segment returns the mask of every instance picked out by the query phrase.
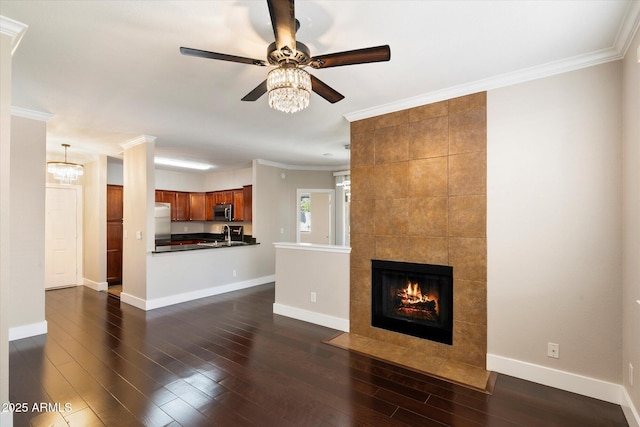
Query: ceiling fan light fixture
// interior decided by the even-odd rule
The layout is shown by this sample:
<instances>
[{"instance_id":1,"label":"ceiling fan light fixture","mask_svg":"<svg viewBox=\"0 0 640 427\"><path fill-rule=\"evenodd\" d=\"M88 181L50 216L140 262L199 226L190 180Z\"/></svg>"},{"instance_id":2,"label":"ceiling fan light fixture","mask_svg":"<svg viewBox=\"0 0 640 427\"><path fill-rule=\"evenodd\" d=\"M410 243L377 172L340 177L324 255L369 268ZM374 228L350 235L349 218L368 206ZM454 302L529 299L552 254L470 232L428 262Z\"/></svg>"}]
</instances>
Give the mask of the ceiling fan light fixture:
<instances>
[{"instance_id":1,"label":"ceiling fan light fixture","mask_svg":"<svg viewBox=\"0 0 640 427\"><path fill-rule=\"evenodd\" d=\"M64 162L47 162L47 171L53 174L54 179L59 180L61 184L67 185L76 180L83 175L83 165L67 162L67 149L71 146L68 144L62 144L65 151L65 157Z\"/></svg>"},{"instance_id":2,"label":"ceiling fan light fixture","mask_svg":"<svg viewBox=\"0 0 640 427\"><path fill-rule=\"evenodd\" d=\"M310 75L302 69L295 67L278 67L269 72L267 79L268 101L271 108L287 113L294 113L306 108L309 104L310 93L312 88Z\"/></svg>"}]
</instances>

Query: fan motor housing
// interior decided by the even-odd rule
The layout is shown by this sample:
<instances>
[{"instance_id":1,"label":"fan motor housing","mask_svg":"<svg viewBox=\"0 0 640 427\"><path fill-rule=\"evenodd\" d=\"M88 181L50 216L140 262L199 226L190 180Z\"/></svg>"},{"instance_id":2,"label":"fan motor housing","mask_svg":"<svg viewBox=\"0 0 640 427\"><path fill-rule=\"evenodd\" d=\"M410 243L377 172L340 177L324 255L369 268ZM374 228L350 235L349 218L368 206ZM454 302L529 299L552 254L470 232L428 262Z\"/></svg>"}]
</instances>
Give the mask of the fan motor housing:
<instances>
[{"instance_id":1,"label":"fan motor housing","mask_svg":"<svg viewBox=\"0 0 640 427\"><path fill-rule=\"evenodd\" d=\"M294 63L298 65L304 66L310 63L311 57L309 48L304 44L300 42L296 42L296 50L292 50L286 46L281 49L277 49L275 41L268 46L267 53L267 58L269 63L276 66L282 63Z\"/></svg>"}]
</instances>

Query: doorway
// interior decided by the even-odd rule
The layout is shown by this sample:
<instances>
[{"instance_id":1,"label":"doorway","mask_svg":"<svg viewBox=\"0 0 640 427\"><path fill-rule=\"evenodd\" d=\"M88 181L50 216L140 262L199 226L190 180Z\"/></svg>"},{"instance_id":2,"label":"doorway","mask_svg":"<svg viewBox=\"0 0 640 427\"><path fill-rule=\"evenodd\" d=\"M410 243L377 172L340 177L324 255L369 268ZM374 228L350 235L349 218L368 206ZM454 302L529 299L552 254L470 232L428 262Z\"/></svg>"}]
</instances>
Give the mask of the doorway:
<instances>
[{"instance_id":1,"label":"doorway","mask_svg":"<svg viewBox=\"0 0 640 427\"><path fill-rule=\"evenodd\" d=\"M81 285L81 252L82 227L81 220L82 216L81 187L76 185L60 185L48 184L46 188L45 215L45 289L49 289Z\"/></svg>"}]
</instances>

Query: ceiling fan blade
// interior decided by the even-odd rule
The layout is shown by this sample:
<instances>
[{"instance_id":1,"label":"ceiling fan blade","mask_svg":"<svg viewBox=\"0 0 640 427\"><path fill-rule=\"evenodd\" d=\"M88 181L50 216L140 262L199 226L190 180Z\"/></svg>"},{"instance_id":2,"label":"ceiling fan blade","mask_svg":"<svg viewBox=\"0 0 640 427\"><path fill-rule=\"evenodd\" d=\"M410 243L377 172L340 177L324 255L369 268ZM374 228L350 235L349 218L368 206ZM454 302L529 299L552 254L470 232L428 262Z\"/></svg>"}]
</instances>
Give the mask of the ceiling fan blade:
<instances>
[{"instance_id":1,"label":"ceiling fan blade","mask_svg":"<svg viewBox=\"0 0 640 427\"><path fill-rule=\"evenodd\" d=\"M265 79L263 82L246 95L242 98L242 101L255 101L258 99L267 92L267 82Z\"/></svg>"},{"instance_id":2,"label":"ceiling fan blade","mask_svg":"<svg viewBox=\"0 0 640 427\"><path fill-rule=\"evenodd\" d=\"M320 80L315 77L316 76L311 75L312 90L329 102L332 103L338 102L344 98L344 96Z\"/></svg>"},{"instance_id":3,"label":"ceiling fan blade","mask_svg":"<svg viewBox=\"0 0 640 427\"><path fill-rule=\"evenodd\" d=\"M382 46L372 47L317 56L312 58L310 64L312 67L317 69L348 65L377 62L388 61L390 60L390 48L387 44Z\"/></svg>"},{"instance_id":4,"label":"ceiling fan blade","mask_svg":"<svg viewBox=\"0 0 640 427\"><path fill-rule=\"evenodd\" d=\"M214 59L247 64L261 66L266 66L267 62L263 60L259 60L255 59L237 56L224 54L213 52L189 48L184 47L180 47L181 54L191 56L199 57L203 58Z\"/></svg>"},{"instance_id":5,"label":"ceiling fan blade","mask_svg":"<svg viewBox=\"0 0 640 427\"><path fill-rule=\"evenodd\" d=\"M294 0L267 0L270 15L275 38L276 48L279 50L286 47L293 51L296 50L296 40L295 36L296 30L296 23L294 5Z\"/></svg>"}]
</instances>

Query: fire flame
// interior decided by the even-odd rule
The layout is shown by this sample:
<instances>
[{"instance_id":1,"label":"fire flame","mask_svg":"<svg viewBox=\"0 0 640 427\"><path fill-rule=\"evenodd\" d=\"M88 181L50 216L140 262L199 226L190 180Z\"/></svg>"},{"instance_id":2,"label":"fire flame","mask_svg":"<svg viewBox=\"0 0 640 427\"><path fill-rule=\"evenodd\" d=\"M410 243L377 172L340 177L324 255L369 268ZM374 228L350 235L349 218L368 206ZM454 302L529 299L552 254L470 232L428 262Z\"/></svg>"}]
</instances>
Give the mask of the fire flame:
<instances>
[{"instance_id":1,"label":"fire flame","mask_svg":"<svg viewBox=\"0 0 640 427\"><path fill-rule=\"evenodd\" d=\"M403 291L401 296L403 305L409 305L422 303L433 302L433 308L436 313L439 313L439 303L437 295L423 295L421 291L420 287L418 283L414 283L408 282L407 287Z\"/></svg>"}]
</instances>

